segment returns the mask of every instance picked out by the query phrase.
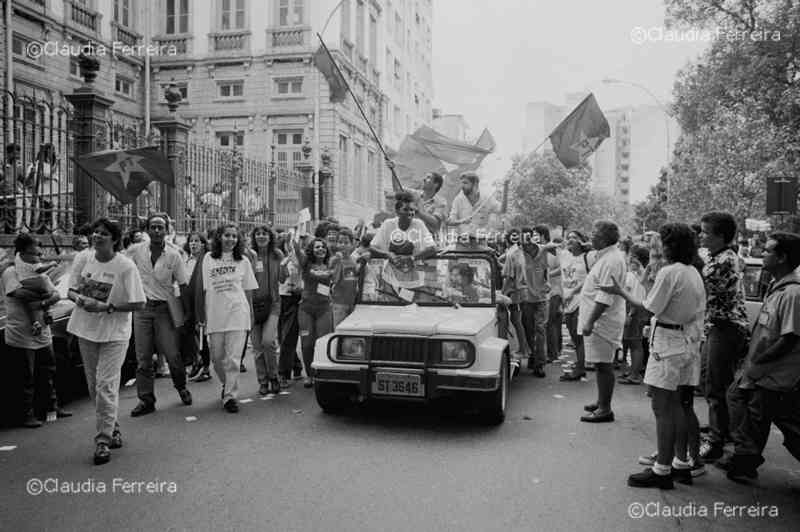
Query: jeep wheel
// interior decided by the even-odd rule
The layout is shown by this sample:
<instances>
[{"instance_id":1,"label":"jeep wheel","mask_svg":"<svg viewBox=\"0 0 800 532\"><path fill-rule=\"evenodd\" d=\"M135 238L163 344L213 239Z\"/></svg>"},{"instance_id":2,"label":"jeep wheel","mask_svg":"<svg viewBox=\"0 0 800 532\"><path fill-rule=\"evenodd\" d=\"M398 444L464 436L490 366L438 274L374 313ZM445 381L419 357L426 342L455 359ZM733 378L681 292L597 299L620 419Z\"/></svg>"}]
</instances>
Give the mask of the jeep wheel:
<instances>
[{"instance_id":1,"label":"jeep wheel","mask_svg":"<svg viewBox=\"0 0 800 532\"><path fill-rule=\"evenodd\" d=\"M509 395L509 365L507 355L504 353L501 363L500 385L496 391L491 393L486 397L481 416L484 423L488 425L500 425L505 419Z\"/></svg>"},{"instance_id":2,"label":"jeep wheel","mask_svg":"<svg viewBox=\"0 0 800 532\"><path fill-rule=\"evenodd\" d=\"M345 387L331 383L317 382L315 380L314 385L316 400L323 411L328 414L334 414L339 413L345 409L349 403L349 396Z\"/></svg>"}]
</instances>

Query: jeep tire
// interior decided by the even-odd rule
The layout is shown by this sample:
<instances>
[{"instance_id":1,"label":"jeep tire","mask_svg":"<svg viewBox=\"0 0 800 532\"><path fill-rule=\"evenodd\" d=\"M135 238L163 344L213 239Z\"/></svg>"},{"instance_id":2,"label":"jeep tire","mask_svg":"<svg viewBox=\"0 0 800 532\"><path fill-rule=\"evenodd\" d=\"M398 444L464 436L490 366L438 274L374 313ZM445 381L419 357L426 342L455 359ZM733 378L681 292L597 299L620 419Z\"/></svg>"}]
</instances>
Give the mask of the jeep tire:
<instances>
[{"instance_id":1,"label":"jeep tire","mask_svg":"<svg viewBox=\"0 0 800 532\"><path fill-rule=\"evenodd\" d=\"M336 414L341 412L350 404L347 387L331 383L320 382L314 381L314 388L316 399L323 412L330 414Z\"/></svg>"},{"instance_id":2,"label":"jeep tire","mask_svg":"<svg viewBox=\"0 0 800 532\"><path fill-rule=\"evenodd\" d=\"M510 370L509 363L508 354L504 353L501 361L500 374L500 382L497 390L486 394L481 410L481 418L484 424L489 425L500 425L505 419L509 395Z\"/></svg>"}]
</instances>

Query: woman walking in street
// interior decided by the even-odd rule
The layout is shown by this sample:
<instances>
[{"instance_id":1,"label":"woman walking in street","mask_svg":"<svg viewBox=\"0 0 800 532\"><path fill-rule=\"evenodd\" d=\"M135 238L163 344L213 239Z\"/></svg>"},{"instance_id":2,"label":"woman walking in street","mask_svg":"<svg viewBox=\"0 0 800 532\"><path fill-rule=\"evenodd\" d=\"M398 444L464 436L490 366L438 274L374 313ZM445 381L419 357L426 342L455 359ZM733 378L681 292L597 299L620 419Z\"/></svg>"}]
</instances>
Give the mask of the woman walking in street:
<instances>
[{"instance_id":1,"label":"woman walking in street","mask_svg":"<svg viewBox=\"0 0 800 532\"><path fill-rule=\"evenodd\" d=\"M235 413L239 411L238 401L239 359L244 349L248 333L253 326L252 291L258 288L250 262L244 254L244 240L235 224L225 224L219 228L211 246L211 252L204 256L201 263L202 295L195 302L197 327L207 329L212 360L215 371L222 384L222 402L226 412Z\"/></svg>"},{"instance_id":2,"label":"woman walking in street","mask_svg":"<svg viewBox=\"0 0 800 532\"><path fill-rule=\"evenodd\" d=\"M271 229L264 224L254 228L251 234L251 260L258 286L253 294L254 324L251 336L260 395L276 394L279 392L277 346L278 331L277 326L280 313L279 280L280 266L284 255L276 248L275 236Z\"/></svg>"},{"instance_id":3,"label":"woman walking in street","mask_svg":"<svg viewBox=\"0 0 800 532\"><path fill-rule=\"evenodd\" d=\"M181 342L183 359L193 361L188 377L191 382L203 382L211 379L210 370L210 353L204 330L197 330L196 322L193 316L188 316L183 328ZM196 265L208 250L208 241L200 232L192 232L188 236L183 248L186 255L186 269L192 279Z\"/></svg>"},{"instance_id":4,"label":"woman walking in street","mask_svg":"<svg viewBox=\"0 0 800 532\"><path fill-rule=\"evenodd\" d=\"M304 382L304 387L309 388L313 386L313 374L311 366L314 355L314 347L316 339L331 332L333 328L330 290L333 272L329 266L330 252L326 241L320 238L314 238L305 249L305 253L301 252L299 247L293 242L295 258L298 262L303 282L303 286L298 317L302 352L306 375Z\"/></svg>"},{"instance_id":5,"label":"woman walking in street","mask_svg":"<svg viewBox=\"0 0 800 532\"><path fill-rule=\"evenodd\" d=\"M130 259L119 253L122 231L118 225L106 218L101 218L92 223L94 253L82 253L76 257L70 280L69 298L76 303L67 327L68 332L77 337L90 395L95 402L97 421L96 447L94 457L94 464L104 464L110 460L110 449L121 448L122 438L117 420L119 398L120 372L125 356L132 330L131 312L144 308L145 297L138 269Z\"/></svg>"}]
</instances>

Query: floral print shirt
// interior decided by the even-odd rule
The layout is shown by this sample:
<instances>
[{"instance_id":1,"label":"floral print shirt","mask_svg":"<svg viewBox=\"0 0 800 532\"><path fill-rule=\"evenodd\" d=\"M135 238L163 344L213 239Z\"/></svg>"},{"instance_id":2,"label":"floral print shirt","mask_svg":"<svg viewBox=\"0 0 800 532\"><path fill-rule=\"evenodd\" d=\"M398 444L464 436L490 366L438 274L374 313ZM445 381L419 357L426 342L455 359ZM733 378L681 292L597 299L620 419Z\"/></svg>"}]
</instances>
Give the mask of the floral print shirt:
<instances>
[{"instance_id":1,"label":"floral print shirt","mask_svg":"<svg viewBox=\"0 0 800 532\"><path fill-rule=\"evenodd\" d=\"M720 323L729 323L737 327L747 334L749 330L749 323L745 308L745 301L743 287L743 270L740 259L732 249L726 248L716 254L710 256L703 269L703 275L707 296L705 327L707 333L712 325Z\"/></svg>"}]
</instances>

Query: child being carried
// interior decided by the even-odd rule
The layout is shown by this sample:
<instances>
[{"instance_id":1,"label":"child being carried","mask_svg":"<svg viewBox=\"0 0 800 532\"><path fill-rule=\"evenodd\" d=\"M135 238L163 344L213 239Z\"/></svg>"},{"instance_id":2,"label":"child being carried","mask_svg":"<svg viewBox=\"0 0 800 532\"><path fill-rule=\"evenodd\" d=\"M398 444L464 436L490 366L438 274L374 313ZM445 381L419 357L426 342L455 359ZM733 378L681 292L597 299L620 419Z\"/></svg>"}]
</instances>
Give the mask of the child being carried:
<instances>
[{"instance_id":1,"label":"child being carried","mask_svg":"<svg viewBox=\"0 0 800 532\"><path fill-rule=\"evenodd\" d=\"M23 289L31 292L42 300L46 299L57 290L47 273L58 264L53 262L29 264L24 261L17 255L14 262L17 276ZM24 305L28 312L28 316L32 324L32 333L37 336L41 334L45 325L51 324L53 320L49 313L40 307L34 308L35 302L30 302Z\"/></svg>"}]
</instances>

